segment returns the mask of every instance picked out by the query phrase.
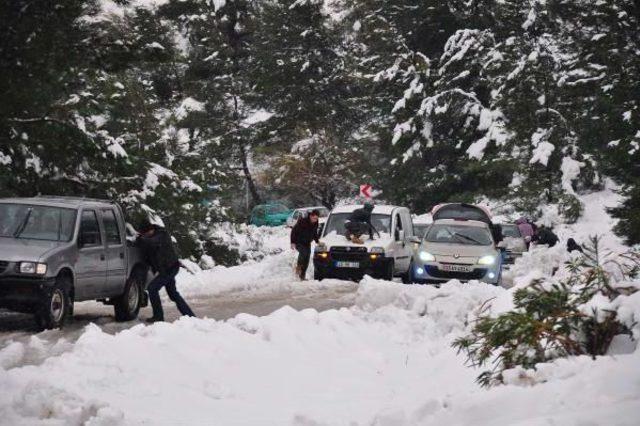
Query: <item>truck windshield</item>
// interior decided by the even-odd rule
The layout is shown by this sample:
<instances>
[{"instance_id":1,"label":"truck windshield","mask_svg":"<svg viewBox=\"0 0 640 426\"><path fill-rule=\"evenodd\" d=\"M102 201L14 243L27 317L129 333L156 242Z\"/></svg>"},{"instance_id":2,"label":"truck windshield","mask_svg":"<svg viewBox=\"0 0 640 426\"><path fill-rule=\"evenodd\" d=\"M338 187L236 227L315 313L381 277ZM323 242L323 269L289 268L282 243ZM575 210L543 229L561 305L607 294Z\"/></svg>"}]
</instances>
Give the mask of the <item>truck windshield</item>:
<instances>
[{"instance_id":1,"label":"truck windshield","mask_svg":"<svg viewBox=\"0 0 640 426\"><path fill-rule=\"evenodd\" d=\"M345 224L346 220L350 217L351 213L332 213L329 218L325 227L324 236L328 235L333 232L342 235L346 234ZM381 234L385 233L390 235L391 221L391 216L384 214L372 214L371 221L376 230Z\"/></svg>"},{"instance_id":2,"label":"truck windshield","mask_svg":"<svg viewBox=\"0 0 640 426\"><path fill-rule=\"evenodd\" d=\"M51 241L62 241L66 242L72 239L75 226L76 215L76 211L72 209L44 206L0 203L0 237L5 237Z\"/></svg>"},{"instance_id":3,"label":"truck windshield","mask_svg":"<svg viewBox=\"0 0 640 426\"><path fill-rule=\"evenodd\" d=\"M484 228L468 226L443 224L435 224L430 227L426 236L425 240L429 242L470 245L489 245L493 243L490 232Z\"/></svg>"}]
</instances>

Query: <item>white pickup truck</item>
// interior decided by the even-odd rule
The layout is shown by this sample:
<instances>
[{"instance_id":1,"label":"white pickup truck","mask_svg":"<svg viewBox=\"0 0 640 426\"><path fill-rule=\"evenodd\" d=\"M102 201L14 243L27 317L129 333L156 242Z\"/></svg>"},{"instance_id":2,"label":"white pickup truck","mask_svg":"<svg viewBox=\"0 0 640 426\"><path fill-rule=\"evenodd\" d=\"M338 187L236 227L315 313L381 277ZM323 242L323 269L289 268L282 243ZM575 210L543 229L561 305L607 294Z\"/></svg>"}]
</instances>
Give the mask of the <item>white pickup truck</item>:
<instances>
[{"instance_id":1,"label":"white pickup truck","mask_svg":"<svg viewBox=\"0 0 640 426\"><path fill-rule=\"evenodd\" d=\"M368 235L363 236L364 244L356 244L346 238L345 223L353 211L363 206L360 205L348 205L334 208L327 219L319 243L316 247L313 258L315 272L313 278L320 280L327 278L360 279L365 275L390 280L397 276L405 281L409 281L409 271L414 248L419 241L414 235L410 211L404 207L385 205L376 205L372 213L371 221L375 229L379 232L380 236L374 233L374 240L369 239Z\"/></svg>"}]
</instances>

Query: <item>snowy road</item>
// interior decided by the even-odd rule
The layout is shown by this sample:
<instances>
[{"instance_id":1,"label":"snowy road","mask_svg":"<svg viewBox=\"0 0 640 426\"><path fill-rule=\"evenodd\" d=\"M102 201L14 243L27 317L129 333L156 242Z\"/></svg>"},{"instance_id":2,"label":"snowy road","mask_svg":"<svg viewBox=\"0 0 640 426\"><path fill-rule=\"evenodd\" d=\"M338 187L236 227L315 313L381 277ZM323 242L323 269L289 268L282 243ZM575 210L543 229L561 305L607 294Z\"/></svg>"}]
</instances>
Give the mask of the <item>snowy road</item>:
<instances>
[{"instance_id":1,"label":"snowy road","mask_svg":"<svg viewBox=\"0 0 640 426\"><path fill-rule=\"evenodd\" d=\"M333 286L317 289L311 292L304 291L308 283L292 282L275 288L277 290L259 294L254 292L244 293L235 293L211 296L195 296L187 297L188 302L199 317L221 320L232 318L241 313L246 313L258 316L267 315L285 306L289 306L297 310L310 308L320 311L352 306L355 300L357 283L344 282L338 287ZM123 323L115 322L113 308L96 302L76 303L73 321L65 326L64 330L51 330L38 335L52 341L63 337L69 341L75 341L89 323L99 325L105 333L115 333L135 326L152 315L150 305L140 312L140 320ZM0 348L4 347L8 341L26 341L36 332L34 320L31 315L21 314L0 310ZM167 321L174 321L179 317L179 313L172 302L164 299L163 304Z\"/></svg>"}]
</instances>

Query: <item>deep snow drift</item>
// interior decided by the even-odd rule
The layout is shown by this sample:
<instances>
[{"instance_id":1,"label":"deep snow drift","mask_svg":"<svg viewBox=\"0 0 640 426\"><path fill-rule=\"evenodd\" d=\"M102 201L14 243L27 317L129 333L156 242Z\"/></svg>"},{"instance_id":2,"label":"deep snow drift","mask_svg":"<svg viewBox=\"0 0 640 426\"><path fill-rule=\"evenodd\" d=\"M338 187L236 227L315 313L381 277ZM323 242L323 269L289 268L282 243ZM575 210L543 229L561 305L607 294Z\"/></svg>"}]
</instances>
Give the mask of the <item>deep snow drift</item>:
<instances>
[{"instance_id":1,"label":"deep snow drift","mask_svg":"<svg viewBox=\"0 0 640 426\"><path fill-rule=\"evenodd\" d=\"M62 339L52 346L35 334L29 341L8 343L0 351L0 423L15 425L47 424L132 425L150 424L229 425L472 425L556 424L635 425L640 408L640 352L633 341L618 338L607 357L576 357L540 365L536 372L512 370L505 374L507 384L486 390L474 383L478 371L464 366L464 359L449 346L454 339L467 331L479 309L489 301L495 313L510 308L513 290L478 283L462 284L454 281L437 288L365 279L360 283L353 307L326 311L282 309L263 317L241 314L227 321L185 318L170 324L138 325L114 335L103 332L97 325L89 325L75 343ZM286 230L272 231L265 246L286 248L261 260L230 268L219 267L179 278L179 288L187 297L286 291L308 292L324 288L338 288L354 285L334 280L302 283L293 280L291 252L287 251ZM515 286L525 285L533 278L547 275L568 256L562 246L550 250L540 249L526 255L511 269ZM570 235L583 242L593 230L605 231L611 224L603 209L616 197L610 192L591 194L584 219L575 225L558 227L561 238ZM628 300L627 315L640 317L640 296ZM603 242L615 251L623 246L615 237L607 237ZM25 355L39 352L44 356L27 359Z\"/></svg>"}]
</instances>

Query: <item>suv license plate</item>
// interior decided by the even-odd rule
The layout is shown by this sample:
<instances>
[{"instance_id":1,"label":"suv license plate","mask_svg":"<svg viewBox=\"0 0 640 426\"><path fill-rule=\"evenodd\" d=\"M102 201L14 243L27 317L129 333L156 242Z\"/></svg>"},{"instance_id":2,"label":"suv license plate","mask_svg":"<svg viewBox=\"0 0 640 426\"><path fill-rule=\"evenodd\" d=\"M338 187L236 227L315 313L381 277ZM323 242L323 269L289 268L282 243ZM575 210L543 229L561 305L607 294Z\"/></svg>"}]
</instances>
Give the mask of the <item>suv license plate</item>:
<instances>
[{"instance_id":1,"label":"suv license plate","mask_svg":"<svg viewBox=\"0 0 640 426\"><path fill-rule=\"evenodd\" d=\"M470 266L462 265L455 265L445 264L440 266L440 269L451 272L472 272L472 270Z\"/></svg>"},{"instance_id":2,"label":"suv license plate","mask_svg":"<svg viewBox=\"0 0 640 426\"><path fill-rule=\"evenodd\" d=\"M359 262L354 262L340 261L336 261L336 267L341 268L359 268Z\"/></svg>"}]
</instances>

